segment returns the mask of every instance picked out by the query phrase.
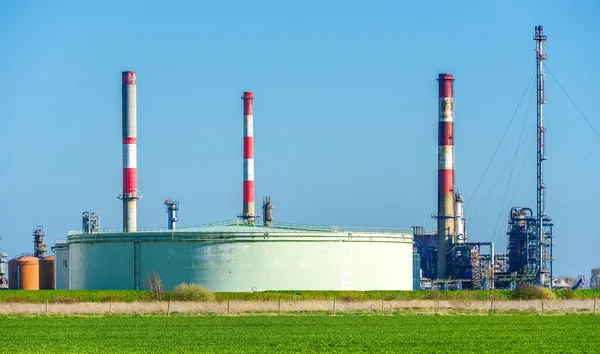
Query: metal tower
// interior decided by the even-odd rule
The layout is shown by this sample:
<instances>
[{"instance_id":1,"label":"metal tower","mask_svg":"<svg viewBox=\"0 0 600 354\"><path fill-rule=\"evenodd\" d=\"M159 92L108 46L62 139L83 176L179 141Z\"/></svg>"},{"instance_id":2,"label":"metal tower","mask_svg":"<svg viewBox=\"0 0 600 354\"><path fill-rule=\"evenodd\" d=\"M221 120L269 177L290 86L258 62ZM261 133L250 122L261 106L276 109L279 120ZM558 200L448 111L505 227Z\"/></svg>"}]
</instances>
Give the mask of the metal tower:
<instances>
[{"instance_id":1,"label":"metal tower","mask_svg":"<svg viewBox=\"0 0 600 354\"><path fill-rule=\"evenodd\" d=\"M38 228L33 231L33 235L34 239L33 241L34 245L34 257L41 258L47 257L46 256L47 248L47 244L44 240L45 233L43 229L43 226L35 226Z\"/></svg>"},{"instance_id":2,"label":"metal tower","mask_svg":"<svg viewBox=\"0 0 600 354\"><path fill-rule=\"evenodd\" d=\"M168 230L172 230L176 229L176 225L179 220L178 221L177 213L179 210L179 201L175 201L167 197L164 203L167 207L166 211L168 215Z\"/></svg>"},{"instance_id":3,"label":"metal tower","mask_svg":"<svg viewBox=\"0 0 600 354\"><path fill-rule=\"evenodd\" d=\"M100 227L100 217L99 212L83 212L82 215L82 227L84 232L87 233L95 233L99 231Z\"/></svg>"},{"instance_id":4,"label":"metal tower","mask_svg":"<svg viewBox=\"0 0 600 354\"><path fill-rule=\"evenodd\" d=\"M273 206L270 195L263 198L263 213L264 217L263 221L263 225L267 227L271 227L273 224L273 212L272 214Z\"/></svg>"},{"instance_id":5,"label":"metal tower","mask_svg":"<svg viewBox=\"0 0 600 354\"><path fill-rule=\"evenodd\" d=\"M545 150L545 128L543 124L543 105L546 104L544 90L545 74L543 68L543 61L547 59L546 52L546 44L547 36L543 34L543 26L536 26L534 39L536 43L536 61L537 83L537 125L538 131L537 144L537 241L538 245L536 257L537 266L537 281L538 285L552 287L552 225L547 217L545 209L545 187L543 176L543 164L546 159Z\"/></svg>"}]
</instances>

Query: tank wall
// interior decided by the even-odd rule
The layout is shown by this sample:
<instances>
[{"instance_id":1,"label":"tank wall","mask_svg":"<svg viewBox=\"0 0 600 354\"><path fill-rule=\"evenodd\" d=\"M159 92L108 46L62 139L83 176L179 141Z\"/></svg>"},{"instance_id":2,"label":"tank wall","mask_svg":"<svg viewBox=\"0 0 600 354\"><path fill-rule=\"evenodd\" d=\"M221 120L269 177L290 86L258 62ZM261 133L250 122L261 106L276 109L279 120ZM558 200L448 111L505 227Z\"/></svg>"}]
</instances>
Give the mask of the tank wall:
<instances>
[{"instance_id":1,"label":"tank wall","mask_svg":"<svg viewBox=\"0 0 600 354\"><path fill-rule=\"evenodd\" d=\"M55 289L55 256L49 256L39 260L39 267L40 272L39 275L40 279L39 282L39 286L41 290L51 290Z\"/></svg>"},{"instance_id":2,"label":"tank wall","mask_svg":"<svg viewBox=\"0 0 600 354\"><path fill-rule=\"evenodd\" d=\"M61 247L55 249L55 288L58 289L69 290L69 247Z\"/></svg>"},{"instance_id":3,"label":"tank wall","mask_svg":"<svg viewBox=\"0 0 600 354\"><path fill-rule=\"evenodd\" d=\"M160 276L166 289L170 290L182 282L204 284L209 290L218 292L280 290L411 290L413 286L413 261L412 242L297 242L290 241L190 242L141 242L139 246L139 274L137 282L141 289L146 288L146 280L153 272ZM132 289L136 287L134 276L136 270L133 243L99 243L71 244L71 289ZM97 269L103 269L103 274Z\"/></svg>"},{"instance_id":4,"label":"tank wall","mask_svg":"<svg viewBox=\"0 0 600 354\"><path fill-rule=\"evenodd\" d=\"M37 258L29 257L24 257L19 260L19 270L18 274L19 280L19 290L40 290L39 273L39 261ZM29 258L25 260L24 258Z\"/></svg>"},{"instance_id":5,"label":"tank wall","mask_svg":"<svg viewBox=\"0 0 600 354\"><path fill-rule=\"evenodd\" d=\"M133 289L133 242L108 242L106 243L73 243L69 245L69 268L70 289Z\"/></svg>"},{"instance_id":6,"label":"tank wall","mask_svg":"<svg viewBox=\"0 0 600 354\"><path fill-rule=\"evenodd\" d=\"M18 261L15 259L13 259L8 262L9 273L8 278L9 285L9 289L13 290L17 290L19 288L18 279Z\"/></svg>"}]
</instances>

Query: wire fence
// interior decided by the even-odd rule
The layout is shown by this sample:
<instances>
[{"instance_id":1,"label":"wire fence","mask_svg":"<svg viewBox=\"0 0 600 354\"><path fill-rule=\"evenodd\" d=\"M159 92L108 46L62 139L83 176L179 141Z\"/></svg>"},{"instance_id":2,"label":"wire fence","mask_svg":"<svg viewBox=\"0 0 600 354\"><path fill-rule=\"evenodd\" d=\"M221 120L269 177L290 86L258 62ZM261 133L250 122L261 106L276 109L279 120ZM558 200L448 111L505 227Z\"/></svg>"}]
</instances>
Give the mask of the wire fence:
<instances>
[{"instance_id":1,"label":"wire fence","mask_svg":"<svg viewBox=\"0 0 600 354\"><path fill-rule=\"evenodd\" d=\"M338 299L326 300L285 300L274 298L269 301L252 301L228 300L216 302L182 302L168 301L140 302L62 303L0 303L0 314L67 315L100 315L133 314L162 315L169 316L175 314L222 315L361 315L382 316L405 315L511 315L518 313L544 315L556 315L569 313L588 314L596 315L599 311L597 299L575 300L538 300L516 301L498 301L494 299L486 301L409 300L405 301L398 300L348 301Z\"/></svg>"}]
</instances>

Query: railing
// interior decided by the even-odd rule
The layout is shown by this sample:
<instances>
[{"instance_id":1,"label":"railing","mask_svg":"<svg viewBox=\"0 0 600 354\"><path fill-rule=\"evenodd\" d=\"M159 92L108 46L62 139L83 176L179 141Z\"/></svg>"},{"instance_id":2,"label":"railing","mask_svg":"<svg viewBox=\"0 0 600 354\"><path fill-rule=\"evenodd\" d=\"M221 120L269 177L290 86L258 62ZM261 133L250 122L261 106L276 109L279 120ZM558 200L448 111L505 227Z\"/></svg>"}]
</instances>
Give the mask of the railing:
<instances>
[{"instance_id":1,"label":"railing","mask_svg":"<svg viewBox=\"0 0 600 354\"><path fill-rule=\"evenodd\" d=\"M318 225L300 224L286 223L274 222L273 227L275 228L297 230L306 231L314 231L337 232L358 232L381 233L404 233L412 235L412 229L388 228L364 227L350 227L334 226Z\"/></svg>"},{"instance_id":2,"label":"railing","mask_svg":"<svg viewBox=\"0 0 600 354\"><path fill-rule=\"evenodd\" d=\"M274 222L271 228L276 229L281 229L293 231L335 232L348 233L356 232L359 233L379 233L408 234L412 235L412 229L390 228L360 227L348 227L321 225L299 224L278 222ZM166 228L137 228L137 233L163 233L167 232L174 233L184 232L203 231L212 227L225 227L230 226L251 227L264 227L260 224L253 225L245 223L243 220L237 219L229 220L187 227L179 228L174 230ZM123 228L110 228L108 229L103 229L90 233L84 230L72 230L68 231L68 236L87 234L123 233Z\"/></svg>"}]
</instances>

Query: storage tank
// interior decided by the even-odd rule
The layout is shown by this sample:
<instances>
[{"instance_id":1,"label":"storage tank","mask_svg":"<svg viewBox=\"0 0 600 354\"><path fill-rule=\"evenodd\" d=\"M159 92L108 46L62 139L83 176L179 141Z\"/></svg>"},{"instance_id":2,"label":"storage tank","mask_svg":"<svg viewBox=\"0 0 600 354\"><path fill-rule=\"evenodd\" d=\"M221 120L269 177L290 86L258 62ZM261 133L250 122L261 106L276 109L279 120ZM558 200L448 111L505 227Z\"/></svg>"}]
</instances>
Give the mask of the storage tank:
<instances>
[{"instance_id":1,"label":"storage tank","mask_svg":"<svg viewBox=\"0 0 600 354\"><path fill-rule=\"evenodd\" d=\"M8 268L9 276L8 274L9 289L13 290L17 290L19 288L18 283L18 259L13 259L8 262Z\"/></svg>"},{"instance_id":2,"label":"storage tank","mask_svg":"<svg viewBox=\"0 0 600 354\"><path fill-rule=\"evenodd\" d=\"M40 268L39 265L39 259L35 257L26 256L18 259L18 282L20 290L39 290L39 284L40 286L39 278L40 280L39 273Z\"/></svg>"},{"instance_id":3,"label":"storage tank","mask_svg":"<svg viewBox=\"0 0 600 354\"><path fill-rule=\"evenodd\" d=\"M66 241L61 240L57 240L52 250L55 254L55 263L54 267L55 271L55 289L68 290L69 288L69 266L68 268L69 260L69 246Z\"/></svg>"},{"instance_id":4,"label":"storage tank","mask_svg":"<svg viewBox=\"0 0 600 354\"><path fill-rule=\"evenodd\" d=\"M163 231L139 231L135 233L99 233L91 234L75 231L69 233L69 289L144 289L148 278L155 274L161 277L165 290L171 290L181 283L200 283L215 292L233 292L279 290L413 290L413 241L412 230L393 229L389 230L377 229L347 228L335 226L301 225L282 223L273 223L273 227L249 226L238 220L224 222L197 227Z\"/></svg>"},{"instance_id":5,"label":"storage tank","mask_svg":"<svg viewBox=\"0 0 600 354\"><path fill-rule=\"evenodd\" d=\"M39 262L39 288L42 290L51 290L55 289L55 256L48 256L43 258Z\"/></svg>"}]
</instances>

